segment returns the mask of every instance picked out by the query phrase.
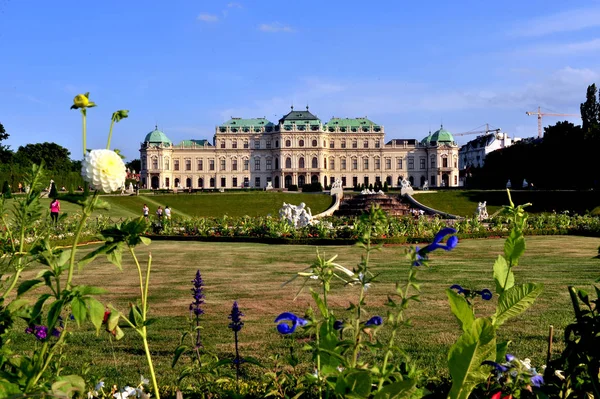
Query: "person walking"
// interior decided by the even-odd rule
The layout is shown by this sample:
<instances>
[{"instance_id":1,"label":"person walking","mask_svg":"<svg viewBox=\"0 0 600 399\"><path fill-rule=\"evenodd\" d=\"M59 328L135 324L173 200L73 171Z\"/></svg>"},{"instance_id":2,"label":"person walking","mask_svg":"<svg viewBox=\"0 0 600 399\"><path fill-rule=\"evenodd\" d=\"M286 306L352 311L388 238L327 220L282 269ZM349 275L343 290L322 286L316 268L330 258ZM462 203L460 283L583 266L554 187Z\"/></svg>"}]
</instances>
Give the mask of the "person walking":
<instances>
[{"instance_id":1,"label":"person walking","mask_svg":"<svg viewBox=\"0 0 600 399\"><path fill-rule=\"evenodd\" d=\"M148 220L149 213L149 209L147 205L148 204L144 204L143 209L143 215L146 220Z\"/></svg>"},{"instance_id":2,"label":"person walking","mask_svg":"<svg viewBox=\"0 0 600 399\"><path fill-rule=\"evenodd\" d=\"M51 218L52 223L56 225L58 221L58 218L60 210L60 203L57 198L54 198L50 204L50 208Z\"/></svg>"},{"instance_id":3,"label":"person walking","mask_svg":"<svg viewBox=\"0 0 600 399\"><path fill-rule=\"evenodd\" d=\"M167 205L164 210L165 219L168 220L172 219L171 218L171 210L168 205Z\"/></svg>"},{"instance_id":4,"label":"person walking","mask_svg":"<svg viewBox=\"0 0 600 399\"><path fill-rule=\"evenodd\" d=\"M163 216L163 210L161 206L159 206L156 212L156 214L158 218L159 221L161 221Z\"/></svg>"}]
</instances>

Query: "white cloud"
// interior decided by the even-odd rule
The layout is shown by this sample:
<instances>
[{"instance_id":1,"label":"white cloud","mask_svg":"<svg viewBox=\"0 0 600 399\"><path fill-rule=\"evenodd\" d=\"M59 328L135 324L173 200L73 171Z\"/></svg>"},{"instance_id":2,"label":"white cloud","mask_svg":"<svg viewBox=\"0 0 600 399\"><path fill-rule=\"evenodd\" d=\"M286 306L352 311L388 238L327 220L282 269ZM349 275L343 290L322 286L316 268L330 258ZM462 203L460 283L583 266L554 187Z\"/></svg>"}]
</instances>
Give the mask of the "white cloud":
<instances>
[{"instance_id":1,"label":"white cloud","mask_svg":"<svg viewBox=\"0 0 600 399\"><path fill-rule=\"evenodd\" d=\"M227 4L227 7L230 8L239 8L239 9L243 8L242 4L235 2L231 2Z\"/></svg>"},{"instance_id":2,"label":"white cloud","mask_svg":"<svg viewBox=\"0 0 600 399\"><path fill-rule=\"evenodd\" d=\"M592 53L600 50L600 38L587 41L567 43L549 43L532 46L515 52L516 55L525 56L539 55L556 56L560 56L575 55L587 53Z\"/></svg>"},{"instance_id":3,"label":"white cloud","mask_svg":"<svg viewBox=\"0 0 600 399\"><path fill-rule=\"evenodd\" d=\"M260 31L273 33L278 32L285 32L290 33L295 31L294 29L287 25L282 24L278 22L274 22L276 23L266 24L261 24L258 29L260 30Z\"/></svg>"},{"instance_id":4,"label":"white cloud","mask_svg":"<svg viewBox=\"0 0 600 399\"><path fill-rule=\"evenodd\" d=\"M600 8L596 7L594 8L583 8L570 10L535 18L524 22L518 26L514 28L511 34L515 36L524 36L529 37L549 35L549 34L572 31L576 31L600 26Z\"/></svg>"},{"instance_id":5,"label":"white cloud","mask_svg":"<svg viewBox=\"0 0 600 399\"><path fill-rule=\"evenodd\" d=\"M198 15L197 19L204 22L210 22L208 23L217 22L219 19L217 15L215 15L206 13L202 13Z\"/></svg>"}]
</instances>

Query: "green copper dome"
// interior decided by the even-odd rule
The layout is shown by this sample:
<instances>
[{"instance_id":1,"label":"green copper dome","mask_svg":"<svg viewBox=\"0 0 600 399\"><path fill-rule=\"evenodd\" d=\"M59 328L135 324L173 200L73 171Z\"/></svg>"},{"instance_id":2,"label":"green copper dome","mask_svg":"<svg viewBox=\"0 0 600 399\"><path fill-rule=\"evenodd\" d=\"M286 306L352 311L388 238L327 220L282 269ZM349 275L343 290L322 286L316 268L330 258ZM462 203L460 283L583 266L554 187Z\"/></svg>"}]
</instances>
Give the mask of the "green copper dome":
<instances>
[{"instance_id":1,"label":"green copper dome","mask_svg":"<svg viewBox=\"0 0 600 399\"><path fill-rule=\"evenodd\" d=\"M159 130L155 126L155 130L154 130L146 135L144 142L154 143L158 144L159 143L165 144L172 145L171 141L163 132Z\"/></svg>"},{"instance_id":2,"label":"green copper dome","mask_svg":"<svg viewBox=\"0 0 600 399\"><path fill-rule=\"evenodd\" d=\"M455 141L453 135L448 131L444 129L442 124L439 130L435 131L432 135L431 133L421 141L421 144L426 145L431 145L432 142L435 146L438 143L454 143Z\"/></svg>"}]
</instances>

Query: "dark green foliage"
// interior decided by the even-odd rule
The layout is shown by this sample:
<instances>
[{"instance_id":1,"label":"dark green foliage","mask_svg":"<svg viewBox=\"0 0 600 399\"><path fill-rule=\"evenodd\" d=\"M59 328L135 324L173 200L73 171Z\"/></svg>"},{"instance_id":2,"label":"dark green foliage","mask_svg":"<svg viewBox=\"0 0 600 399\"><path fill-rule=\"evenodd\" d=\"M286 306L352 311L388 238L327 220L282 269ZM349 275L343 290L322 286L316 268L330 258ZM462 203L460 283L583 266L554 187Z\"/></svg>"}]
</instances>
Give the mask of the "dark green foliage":
<instances>
[{"instance_id":1,"label":"dark green foliage","mask_svg":"<svg viewBox=\"0 0 600 399\"><path fill-rule=\"evenodd\" d=\"M138 173L140 172L141 168L141 163L140 159L134 159L125 164L127 168Z\"/></svg>"},{"instance_id":2,"label":"dark green foliage","mask_svg":"<svg viewBox=\"0 0 600 399\"><path fill-rule=\"evenodd\" d=\"M371 184L373 183L369 184L368 188L370 189L368 190L373 190L373 184Z\"/></svg>"},{"instance_id":3,"label":"dark green foliage","mask_svg":"<svg viewBox=\"0 0 600 399\"><path fill-rule=\"evenodd\" d=\"M53 199L57 198L58 194L57 192L56 183L53 182L51 185L50 190L49 197Z\"/></svg>"},{"instance_id":4,"label":"dark green foliage","mask_svg":"<svg viewBox=\"0 0 600 399\"><path fill-rule=\"evenodd\" d=\"M383 190L384 192L388 192L389 188L387 181L385 181L383 186Z\"/></svg>"},{"instance_id":5,"label":"dark green foliage","mask_svg":"<svg viewBox=\"0 0 600 399\"><path fill-rule=\"evenodd\" d=\"M15 161L22 165L41 164L43 161L47 170L71 170L70 151L63 147L55 143L44 142L46 143L42 143L28 144L24 146L20 146L15 155Z\"/></svg>"},{"instance_id":6,"label":"dark green foliage","mask_svg":"<svg viewBox=\"0 0 600 399\"><path fill-rule=\"evenodd\" d=\"M600 105L596 99L597 91L596 85L594 84L588 86L586 94L586 101L580 105L580 108L582 120L582 127L586 138L591 135L596 135L599 128L599 123Z\"/></svg>"},{"instance_id":7,"label":"dark green foliage","mask_svg":"<svg viewBox=\"0 0 600 399\"><path fill-rule=\"evenodd\" d=\"M4 181L2 188L2 196L5 198L11 198L11 192L8 181Z\"/></svg>"},{"instance_id":8,"label":"dark green foliage","mask_svg":"<svg viewBox=\"0 0 600 399\"><path fill-rule=\"evenodd\" d=\"M293 184L288 187L288 191L298 191L298 186Z\"/></svg>"},{"instance_id":9,"label":"dark green foliage","mask_svg":"<svg viewBox=\"0 0 600 399\"><path fill-rule=\"evenodd\" d=\"M322 192L323 190L323 188L320 182L316 182L314 183L302 185L302 192Z\"/></svg>"}]
</instances>

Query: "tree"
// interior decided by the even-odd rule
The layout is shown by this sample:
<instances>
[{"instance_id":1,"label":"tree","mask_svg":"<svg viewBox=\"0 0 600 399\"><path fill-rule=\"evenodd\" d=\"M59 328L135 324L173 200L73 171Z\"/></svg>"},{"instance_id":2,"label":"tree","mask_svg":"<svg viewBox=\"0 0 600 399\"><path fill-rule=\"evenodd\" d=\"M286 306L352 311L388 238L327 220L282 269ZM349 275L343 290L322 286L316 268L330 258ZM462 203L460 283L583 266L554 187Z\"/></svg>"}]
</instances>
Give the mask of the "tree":
<instances>
[{"instance_id":1,"label":"tree","mask_svg":"<svg viewBox=\"0 0 600 399\"><path fill-rule=\"evenodd\" d=\"M49 194L49 198L56 199L58 196L56 185L56 183L54 182L52 182Z\"/></svg>"},{"instance_id":2,"label":"tree","mask_svg":"<svg viewBox=\"0 0 600 399\"><path fill-rule=\"evenodd\" d=\"M582 120L582 127L586 137L596 136L599 129L600 113L600 105L596 99L597 91L596 85L593 84L587 87L586 101L580 105L581 116Z\"/></svg>"},{"instance_id":3,"label":"tree","mask_svg":"<svg viewBox=\"0 0 600 399\"><path fill-rule=\"evenodd\" d=\"M9 146L5 145L2 145L2 141L7 140L9 136L9 135L5 130L4 126L0 123L0 163L5 164L7 164L11 162L13 155L12 151L10 151Z\"/></svg>"},{"instance_id":4,"label":"tree","mask_svg":"<svg viewBox=\"0 0 600 399\"><path fill-rule=\"evenodd\" d=\"M132 171L137 171L135 172L139 173L141 169L141 163L140 159L133 159L132 161L125 163L126 167Z\"/></svg>"},{"instance_id":5,"label":"tree","mask_svg":"<svg viewBox=\"0 0 600 399\"><path fill-rule=\"evenodd\" d=\"M20 146L14 157L16 162L27 167L33 163L39 165L43 160L48 170L59 171L68 171L72 170L69 150L55 143L44 142L46 143L42 143L28 144L24 146Z\"/></svg>"},{"instance_id":6,"label":"tree","mask_svg":"<svg viewBox=\"0 0 600 399\"><path fill-rule=\"evenodd\" d=\"M5 198L11 198L11 192L8 181L4 181L2 188L2 196Z\"/></svg>"}]
</instances>

